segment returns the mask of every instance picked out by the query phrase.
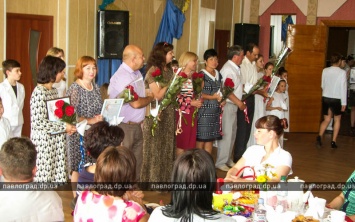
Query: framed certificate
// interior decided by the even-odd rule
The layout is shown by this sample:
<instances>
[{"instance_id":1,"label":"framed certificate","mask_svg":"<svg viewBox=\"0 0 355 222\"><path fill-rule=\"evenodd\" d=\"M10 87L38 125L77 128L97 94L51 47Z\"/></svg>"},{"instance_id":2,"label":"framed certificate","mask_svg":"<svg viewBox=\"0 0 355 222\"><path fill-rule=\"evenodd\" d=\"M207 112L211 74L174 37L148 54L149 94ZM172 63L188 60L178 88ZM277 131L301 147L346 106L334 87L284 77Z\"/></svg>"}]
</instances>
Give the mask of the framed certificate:
<instances>
[{"instance_id":1,"label":"framed certificate","mask_svg":"<svg viewBox=\"0 0 355 222\"><path fill-rule=\"evenodd\" d=\"M113 120L115 120L119 118L119 116L122 106L124 102L124 99L105 99L104 102L102 109L101 114L105 120L106 121L110 123Z\"/></svg>"},{"instance_id":2,"label":"framed certificate","mask_svg":"<svg viewBox=\"0 0 355 222\"><path fill-rule=\"evenodd\" d=\"M273 76L269 87L268 92L267 92L269 97L273 97L272 96L276 89L279 81L280 81L280 78L276 76Z\"/></svg>"},{"instance_id":3,"label":"framed certificate","mask_svg":"<svg viewBox=\"0 0 355 222\"><path fill-rule=\"evenodd\" d=\"M56 122L61 120L54 114L54 113L57 108L55 104L56 104L57 101L62 100L64 101L64 103L70 104L70 97L61 97L63 98L59 98L48 100L46 100L47 116L50 121L54 121Z\"/></svg>"}]
</instances>

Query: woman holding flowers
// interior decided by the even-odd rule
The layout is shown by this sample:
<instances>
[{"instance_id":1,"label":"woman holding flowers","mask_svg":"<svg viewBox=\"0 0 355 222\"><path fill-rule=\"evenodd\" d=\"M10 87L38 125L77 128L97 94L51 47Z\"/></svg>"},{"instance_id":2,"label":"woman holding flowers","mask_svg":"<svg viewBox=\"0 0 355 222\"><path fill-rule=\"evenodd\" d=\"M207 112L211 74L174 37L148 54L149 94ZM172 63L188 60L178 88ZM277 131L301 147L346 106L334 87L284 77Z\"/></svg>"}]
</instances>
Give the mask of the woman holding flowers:
<instances>
[{"instance_id":1,"label":"woman holding flowers","mask_svg":"<svg viewBox=\"0 0 355 222\"><path fill-rule=\"evenodd\" d=\"M251 146L256 144L256 141L254 135L256 128L254 127L257 120L262 117L266 115L266 100L262 95L256 94L255 95L255 104L254 115L253 120L251 126L251 131L248 143L247 142L247 147ZM273 63L269 62L265 64L265 66L264 67L263 56L259 54L257 61L256 60L256 65L258 69L258 78L264 77L262 78L268 79L265 81L271 82L271 79L272 71L274 67ZM264 86L267 87L269 86Z\"/></svg>"},{"instance_id":2,"label":"woman holding flowers","mask_svg":"<svg viewBox=\"0 0 355 222\"><path fill-rule=\"evenodd\" d=\"M58 99L58 90L52 87L54 83L60 82L64 74L65 63L62 59L50 56L46 56L40 63L37 78L37 85L32 93L30 101L31 123L31 140L36 146L38 154L36 163L37 169L35 177L35 182L52 182L67 183L66 165L66 153L65 148L66 140L64 132L70 135L76 132L76 126L63 122L55 122L49 121L46 100Z\"/></svg>"},{"instance_id":3,"label":"woman holding flowers","mask_svg":"<svg viewBox=\"0 0 355 222\"><path fill-rule=\"evenodd\" d=\"M183 72L188 76L187 80L183 84L181 91L178 95L177 99L178 99L179 108L176 112L177 125L176 144L177 142L176 154L177 156L181 154L186 150L196 148L197 119L196 116L198 108L200 108L202 104L201 100L199 99L202 89L202 84L204 76L203 74L196 73L197 63L198 57L195 53L191 52L184 52L179 59L179 63L182 68L181 72Z\"/></svg>"},{"instance_id":4,"label":"woman holding flowers","mask_svg":"<svg viewBox=\"0 0 355 222\"><path fill-rule=\"evenodd\" d=\"M286 151L280 146L279 141L280 136L282 136L286 127L287 129L286 123L277 117L272 115L268 115L258 119L255 125L257 130L254 134L257 144L247 148L242 157L228 172L225 181L230 182L242 182L251 181L247 177L253 178L254 171L258 177L261 171L264 174L263 170L256 170L264 168L264 171L271 168L275 170L270 170L267 175L269 179L268 181L275 182L279 182L282 175L283 176L287 176L292 173L292 157L290 153Z\"/></svg>"},{"instance_id":5,"label":"woman holding flowers","mask_svg":"<svg viewBox=\"0 0 355 222\"><path fill-rule=\"evenodd\" d=\"M101 98L100 89L94 82L97 72L96 60L89 56L83 56L77 61L74 73L76 80L68 89L67 94L70 98L71 103L75 108L77 115L77 121L80 122L86 119L89 126L103 120L102 115L100 115L103 103ZM69 168L72 176L70 180L77 183L79 175L79 169L85 164L93 161L88 156L80 142L84 140L77 132L72 135L68 136L68 150ZM76 186L72 188L76 191ZM74 191L74 197L76 196L76 192Z\"/></svg>"},{"instance_id":6,"label":"woman holding flowers","mask_svg":"<svg viewBox=\"0 0 355 222\"><path fill-rule=\"evenodd\" d=\"M221 97L218 92L220 89L222 76L216 69L218 64L217 52L213 49L209 49L204 52L205 68L200 71L204 74L204 80L202 84L202 92L203 104L198 113L197 140L196 147L203 149L212 154L213 142L222 138L221 134L220 121L220 114L221 110L220 105Z\"/></svg>"},{"instance_id":7,"label":"woman holding flowers","mask_svg":"<svg viewBox=\"0 0 355 222\"><path fill-rule=\"evenodd\" d=\"M175 113L173 105L168 105L159 115L160 123L156 126L154 136L152 136L153 118L149 117L145 118L143 126L143 136L144 140L143 145L143 161L140 178L142 182L166 182L170 181L170 177L175 156L176 141L175 143ZM173 71L170 65L174 55L173 50L173 45L165 42L161 42L156 44L150 54L147 63L147 72L145 78L145 84L146 90L149 90L157 100L162 100L167 90L167 85L174 75Z\"/></svg>"}]
</instances>

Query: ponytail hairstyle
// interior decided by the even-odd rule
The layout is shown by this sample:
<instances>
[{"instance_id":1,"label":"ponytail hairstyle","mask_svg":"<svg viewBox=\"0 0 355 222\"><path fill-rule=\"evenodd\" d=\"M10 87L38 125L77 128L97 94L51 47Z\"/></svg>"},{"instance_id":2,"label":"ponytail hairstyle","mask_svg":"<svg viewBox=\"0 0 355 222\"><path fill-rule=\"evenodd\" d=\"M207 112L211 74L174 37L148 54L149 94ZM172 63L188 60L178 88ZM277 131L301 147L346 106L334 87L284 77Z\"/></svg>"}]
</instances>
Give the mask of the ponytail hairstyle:
<instances>
[{"instance_id":1,"label":"ponytail hairstyle","mask_svg":"<svg viewBox=\"0 0 355 222\"><path fill-rule=\"evenodd\" d=\"M256 128L261 129L267 129L268 131L272 130L276 133L278 137L282 136L284 132L285 131L283 130L288 128L288 123L286 118L282 119L280 119L276 116L272 115L269 115L262 117L256 121L255 126Z\"/></svg>"}]
</instances>

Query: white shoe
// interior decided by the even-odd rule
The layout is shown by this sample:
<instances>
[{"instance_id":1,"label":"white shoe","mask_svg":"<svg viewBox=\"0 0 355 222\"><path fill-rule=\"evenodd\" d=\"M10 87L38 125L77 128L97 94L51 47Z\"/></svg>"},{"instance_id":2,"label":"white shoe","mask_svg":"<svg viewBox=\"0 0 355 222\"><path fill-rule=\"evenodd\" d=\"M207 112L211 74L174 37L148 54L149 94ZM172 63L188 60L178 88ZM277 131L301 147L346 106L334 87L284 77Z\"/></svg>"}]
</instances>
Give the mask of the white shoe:
<instances>
[{"instance_id":1,"label":"white shoe","mask_svg":"<svg viewBox=\"0 0 355 222\"><path fill-rule=\"evenodd\" d=\"M226 165L224 164L225 165L216 166L216 168L222 171L226 171L225 172L229 171L230 168Z\"/></svg>"},{"instance_id":2,"label":"white shoe","mask_svg":"<svg viewBox=\"0 0 355 222\"><path fill-rule=\"evenodd\" d=\"M236 164L231 160L230 160L225 164L229 167L231 168Z\"/></svg>"}]
</instances>

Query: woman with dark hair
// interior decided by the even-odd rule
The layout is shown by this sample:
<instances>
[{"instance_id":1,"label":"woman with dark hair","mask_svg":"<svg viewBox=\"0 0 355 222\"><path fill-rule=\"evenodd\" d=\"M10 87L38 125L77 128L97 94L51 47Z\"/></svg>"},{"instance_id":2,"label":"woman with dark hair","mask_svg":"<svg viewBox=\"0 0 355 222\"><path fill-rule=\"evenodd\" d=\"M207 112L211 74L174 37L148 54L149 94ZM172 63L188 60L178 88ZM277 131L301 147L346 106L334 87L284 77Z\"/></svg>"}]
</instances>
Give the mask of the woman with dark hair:
<instances>
[{"instance_id":1,"label":"woman with dark hair","mask_svg":"<svg viewBox=\"0 0 355 222\"><path fill-rule=\"evenodd\" d=\"M321 86L322 90L322 112L324 120L320 124L319 134L316 138L316 144L319 149L322 145L322 137L324 133L332 118L332 116L334 120L333 133L331 144L331 148L337 148L336 140L339 132L341 121L341 114L345 111L347 103L347 88L346 71L340 68L341 60L342 56L338 53L334 53L331 57L330 61L332 65L329 67L323 69L322 76Z\"/></svg>"},{"instance_id":2,"label":"woman with dark hair","mask_svg":"<svg viewBox=\"0 0 355 222\"><path fill-rule=\"evenodd\" d=\"M186 189L182 190L173 190L171 193L171 202L166 206L156 208L151 215L149 221L166 221L164 222L175 221L189 222L196 221L229 221L231 222L235 220L219 213L212 209L213 192L215 189L216 175L214 163L212 156L204 150L200 149L191 149L193 150L188 150L182 154L176 159L173 170L171 180L177 183L207 183L207 190L201 190Z\"/></svg>"},{"instance_id":3,"label":"woman with dark hair","mask_svg":"<svg viewBox=\"0 0 355 222\"><path fill-rule=\"evenodd\" d=\"M36 146L38 152L37 159L37 169L35 179L36 182L56 182L67 183L66 163L66 156L65 145L66 143L65 134L57 132L65 132L70 135L76 132L76 126L62 122L53 122L48 120L48 112L46 104L46 100L49 100L58 98L57 89L52 87L53 83L58 82L61 80L64 74L65 63L62 59L50 56L46 56L41 62L39 66L39 70L37 76L37 85L32 93L30 101L31 123L31 139Z\"/></svg>"},{"instance_id":4,"label":"woman with dark hair","mask_svg":"<svg viewBox=\"0 0 355 222\"><path fill-rule=\"evenodd\" d=\"M170 104L160 115L160 120L158 125L155 130L155 136L152 136L152 132L153 118L145 118L143 125L143 161L140 178L142 182L169 182L175 155L176 142L175 139L175 114L174 107ZM145 84L146 90L149 90L157 100L160 100L164 97L167 87L162 87L162 84L157 84L152 75L152 73L159 69L165 81L168 82L173 78L174 74L170 64L174 56L173 49L173 45L165 42L162 42L155 45L149 56L147 63L147 73L145 77Z\"/></svg>"},{"instance_id":5,"label":"woman with dark hair","mask_svg":"<svg viewBox=\"0 0 355 222\"><path fill-rule=\"evenodd\" d=\"M266 166L274 168L267 172L271 182L279 182L282 175L283 176L287 176L292 173L292 157L290 153L286 151L280 146L279 141L280 136L282 136L286 127L287 129L287 122L280 119L272 114L259 118L255 124L256 130L254 134L257 144L247 148L242 157L228 172L225 181L230 182L243 182L250 181L250 179L243 179L249 177L253 178L254 171L257 177L260 173L264 173ZM248 167L244 171L240 172L244 167Z\"/></svg>"},{"instance_id":6,"label":"woman with dark hair","mask_svg":"<svg viewBox=\"0 0 355 222\"><path fill-rule=\"evenodd\" d=\"M220 73L216 69L218 65L218 61L217 52L213 49L209 49L204 52L205 68L199 72L204 74L204 79L202 85L202 92L203 104L200 108L198 112L197 119L197 130L196 147L203 149L212 154L213 143L215 140L219 140L223 137L221 136L220 121L220 114L221 110L220 105L221 97L218 92L220 90L222 77Z\"/></svg>"},{"instance_id":7,"label":"woman with dark hair","mask_svg":"<svg viewBox=\"0 0 355 222\"><path fill-rule=\"evenodd\" d=\"M130 189L124 187L132 184L136 178L136 160L132 151L125 147L121 146L116 147L110 146L103 151L98 158L96 163L95 178L94 176L95 183L105 186L95 188L91 191L87 190L80 194L74 211L74 221L121 221L125 222L138 221L142 222L148 220L149 216L146 211L141 199L127 193ZM124 186L120 189L115 188L115 184ZM109 184L114 188L108 188Z\"/></svg>"},{"instance_id":8,"label":"woman with dark hair","mask_svg":"<svg viewBox=\"0 0 355 222\"><path fill-rule=\"evenodd\" d=\"M82 56L77 62L74 72L75 82L71 85L67 91L67 96L69 96L71 103L74 107L76 112L78 123L86 119L89 126L103 120L101 113L103 103L101 98L100 89L97 84L93 83L97 74L97 67L96 60L89 56ZM85 163L92 162L91 158L82 150L84 149L80 144L83 139L77 132L72 135L68 136L68 154L69 168L71 175L71 181L73 185L78 181L79 171ZM76 195L76 187L73 187L74 198Z\"/></svg>"}]
</instances>

